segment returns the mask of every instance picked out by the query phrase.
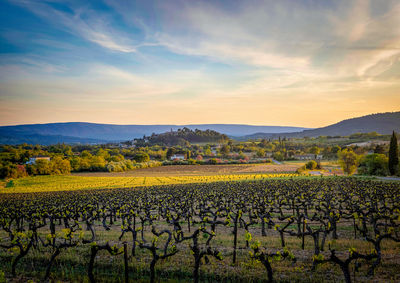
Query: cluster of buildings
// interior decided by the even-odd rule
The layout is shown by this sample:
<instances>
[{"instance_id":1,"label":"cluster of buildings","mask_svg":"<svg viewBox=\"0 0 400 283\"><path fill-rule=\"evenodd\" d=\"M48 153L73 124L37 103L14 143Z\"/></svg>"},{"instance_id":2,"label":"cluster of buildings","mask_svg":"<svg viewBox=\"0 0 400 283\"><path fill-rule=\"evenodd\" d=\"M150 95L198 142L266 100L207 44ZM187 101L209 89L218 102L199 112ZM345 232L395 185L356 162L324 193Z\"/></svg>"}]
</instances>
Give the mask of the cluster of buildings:
<instances>
[{"instance_id":1,"label":"cluster of buildings","mask_svg":"<svg viewBox=\"0 0 400 283\"><path fill-rule=\"evenodd\" d=\"M318 154L303 154L299 155L294 155L293 158L299 160L320 160L324 157L322 155Z\"/></svg>"}]
</instances>

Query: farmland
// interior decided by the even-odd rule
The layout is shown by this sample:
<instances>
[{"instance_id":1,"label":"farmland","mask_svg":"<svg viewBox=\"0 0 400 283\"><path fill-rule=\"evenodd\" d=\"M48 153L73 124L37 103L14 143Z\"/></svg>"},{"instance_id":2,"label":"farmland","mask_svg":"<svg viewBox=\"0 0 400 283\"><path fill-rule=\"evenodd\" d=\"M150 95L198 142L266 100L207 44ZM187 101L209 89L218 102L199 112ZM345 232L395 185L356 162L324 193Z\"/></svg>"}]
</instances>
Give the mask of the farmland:
<instances>
[{"instance_id":1,"label":"farmland","mask_svg":"<svg viewBox=\"0 0 400 283\"><path fill-rule=\"evenodd\" d=\"M288 162L288 164L277 165L273 164L248 164L226 165L185 165L163 166L133 170L122 172L90 172L74 173L70 175L51 175L27 177L4 182L0 186L0 193L22 193L35 192L60 191L117 188L124 188L143 187L159 185L196 183L255 180L257 179L274 178L297 177L296 170L305 162ZM325 161L327 169L332 164Z\"/></svg>"},{"instance_id":2,"label":"farmland","mask_svg":"<svg viewBox=\"0 0 400 283\"><path fill-rule=\"evenodd\" d=\"M162 166L129 171L112 173L104 172L91 172L73 173L74 176L94 176L98 177L103 176L107 177L112 176L120 177L124 176L131 177L139 177L168 176L166 177L175 176L198 176L227 175L250 174L259 174L282 173L295 173L296 169L305 163L303 162L299 162L294 164L274 165L276 164L241 164L219 165L180 165Z\"/></svg>"},{"instance_id":3,"label":"farmland","mask_svg":"<svg viewBox=\"0 0 400 283\"><path fill-rule=\"evenodd\" d=\"M47 192L2 194L0 202L1 219L0 268L6 280L25 281L30 278L37 282L46 279L68 281L87 281L96 282L123 281L126 275L130 281L148 282L169 281L179 282L196 281L244 281L255 282L271 280L282 281L318 282L325 281L399 281L400 253L400 187L398 182L385 182L369 179L336 177L314 178L271 178L249 179L250 174L242 174L248 177L240 182L227 179L222 182L213 182L213 176L202 176L207 182L182 184L172 183L146 188L129 189L73 190L67 192ZM86 177L69 176L83 181Z\"/></svg>"},{"instance_id":4,"label":"farmland","mask_svg":"<svg viewBox=\"0 0 400 283\"><path fill-rule=\"evenodd\" d=\"M65 175L57 176L38 176L22 178L15 180L4 182L0 188L0 193L21 193L59 191L69 191L93 189L127 188L146 187L160 185L185 184L196 183L223 182L239 181L254 180L270 178L294 177L298 174L290 173L256 174L233 174L219 175L175 176L165 176L159 177L153 176L145 177L147 176L131 177L122 176L117 177L106 172L104 176L95 176L99 173L95 173L86 177L82 176L69 176Z\"/></svg>"}]
</instances>

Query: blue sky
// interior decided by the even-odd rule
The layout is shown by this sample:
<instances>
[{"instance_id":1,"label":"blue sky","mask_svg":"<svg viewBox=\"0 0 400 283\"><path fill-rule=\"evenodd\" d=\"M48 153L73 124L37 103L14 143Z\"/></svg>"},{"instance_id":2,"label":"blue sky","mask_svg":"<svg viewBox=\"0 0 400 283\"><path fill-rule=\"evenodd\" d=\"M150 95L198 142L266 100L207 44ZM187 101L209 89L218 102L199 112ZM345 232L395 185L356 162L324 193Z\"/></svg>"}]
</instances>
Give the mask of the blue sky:
<instances>
[{"instance_id":1,"label":"blue sky","mask_svg":"<svg viewBox=\"0 0 400 283\"><path fill-rule=\"evenodd\" d=\"M400 2L387 0L375 1L359 0L317 1L313 0L291 1L101 1L43 1L7 0L0 3L0 125L74 121L126 124L148 124L229 123L315 127L322 126L347 118L378 112L398 111L400 106Z\"/></svg>"}]
</instances>

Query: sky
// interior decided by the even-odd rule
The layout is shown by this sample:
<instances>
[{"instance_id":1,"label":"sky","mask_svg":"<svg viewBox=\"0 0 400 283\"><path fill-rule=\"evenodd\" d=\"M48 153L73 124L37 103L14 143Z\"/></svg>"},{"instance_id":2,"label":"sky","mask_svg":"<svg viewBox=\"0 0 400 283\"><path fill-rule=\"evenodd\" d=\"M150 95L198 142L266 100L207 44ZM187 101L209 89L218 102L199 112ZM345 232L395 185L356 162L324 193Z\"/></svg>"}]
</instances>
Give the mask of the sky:
<instances>
[{"instance_id":1,"label":"sky","mask_svg":"<svg viewBox=\"0 0 400 283\"><path fill-rule=\"evenodd\" d=\"M120 124L179 124L228 123L264 125L316 127L329 125L344 119L382 112L400 111L400 1L396 0L318 0L215 1L145 0L139 1L107 0L86 1L2 0L0 4L0 125L8 125L75 121Z\"/></svg>"}]
</instances>

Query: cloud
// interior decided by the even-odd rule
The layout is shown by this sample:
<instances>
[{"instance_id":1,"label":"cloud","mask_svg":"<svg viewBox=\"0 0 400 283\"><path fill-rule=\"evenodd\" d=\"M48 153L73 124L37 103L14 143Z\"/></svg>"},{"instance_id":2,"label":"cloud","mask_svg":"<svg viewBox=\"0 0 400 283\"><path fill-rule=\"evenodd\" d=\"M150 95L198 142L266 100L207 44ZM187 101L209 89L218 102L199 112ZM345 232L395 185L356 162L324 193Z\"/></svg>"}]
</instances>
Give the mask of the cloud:
<instances>
[{"instance_id":1,"label":"cloud","mask_svg":"<svg viewBox=\"0 0 400 283\"><path fill-rule=\"evenodd\" d=\"M237 12L229 12L207 4L183 5L179 11L170 6L162 6L169 18L164 20L162 31L155 33L154 37L159 44L164 46L173 52L180 54L209 57L213 60L229 64L245 64L259 67L282 68L290 68L297 69L306 67L309 63L309 55L297 52L285 52L281 47L278 34L271 27L268 11L261 7L246 8Z\"/></svg>"},{"instance_id":2,"label":"cloud","mask_svg":"<svg viewBox=\"0 0 400 283\"><path fill-rule=\"evenodd\" d=\"M72 33L112 51L127 53L137 52L137 46L130 40L130 36L121 33L121 31L116 30L111 27L110 20L108 16L89 9L84 7L70 7L72 12L67 12L53 8L52 6L43 1L34 1L14 0L13 3L17 4L29 10L37 16L66 31Z\"/></svg>"},{"instance_id":3,"label":"cloud","mask_svg":"<svg viewBox=\"0 0 400 283\"><path fill-rule=\"evenodd\" d=\"M271 68L293 72L300 71L313 74L318 72L328 78L336 78L340 80L356 76L360 79L370 80L372 76L376 76L390 68L397 63L396 58L399 52L400 28L400 5L394 1L385 1L378 14L371 10L371 2L367 0L357 0L353 1L338 1L330 5L309 5L305 2L281 1L254 1L247 5L239 2L237 8L228 8L203 2L198 2L181 5L179 9L169 3L160 6L167 17L163 18L162 30L154 34L157 41L173 52L191 56L202 56L215 61L233 65L244 64L258 68Z\"/></svg>"},{"instance_id":4,"label":"cloud","mask_svg":"<svg viewBox=\"0 0 400 283\"><path fill-rule=\"evenodd\" d=\"M210 41L199 42L197 45L186 45L179 40L179 38L171 37L167 35L159 35L157 39L160 45L164 46L176 53L194 56L204 56L212 58L213 60L229 64L232 63L248 64L253 66L277 68L305 68L309 63L309 59L305 57L289 57L271 52L267 52L250 46L237 46L227 43L217 43Z\"/></svg>"},{"instance_id":5,"label":"cloud","mask_svg":"<svg viewBox=\"0 0 400 283\"><path fill-rule=\"evenodd\" d=\"M391 8L381 15L370 19L365 22L365 30L357 39L357 41L352 43L343 55L342 59L336 63L337 69L341 74L357 75L360 79L370 80L380 75L391 68L398 63L398 59L400 55L400 19L398 16L400 12L400 4L398 3L389 7ZM384 79L381 76L380 80Z\"/></svg>"},{"instance_id":6,"label":"cloud","mask_svg":"<svg viewBox=\"0 0 400 283\"><path fill-rule=\"evenodd\" d=\"M369 0L353 0L355 1L350 1L345 5L341 5L338 12L333 16L332 14L331 19L335 27L335 31L338 36L343 39L349 42L355 42L363 37L363 36L367 30L367 26L370 19L370 9Z\"/></svg>"},{"instance_id":7,"label":"cloud","mask_svg":"<svg viewBox=\"0 0 400 283\"><path fill-rule=\"evenodd\" d=\"M384 0L378 2L360 0L316 1L266 0L232 1L227 4L223 1L105 1L108 8L97 9L89 3L68 2L24 1L12 0L49 24L49 29L35 31L34 39L26 42L30 29L17 34L9 30L5 39L18 46L27 45L35 47L23 54L2 55L0 67L1 83L0 88L1 100L14 110L6 113L23 113L30 103L50 116L50 109L58 109L57 119L69 120L67 114L93 121L122 121L151 123L226 122L315 126L337 121L339 116L372 112L396 110L399 100L395 95L400 89L399 73L400 67L400 5L398 1ZM71 40L64 35L65 31L85 40ZM38 111L30 116L33 120ZM61 4L68 8L61 9Z\"/></svg>"}]
</instances>

